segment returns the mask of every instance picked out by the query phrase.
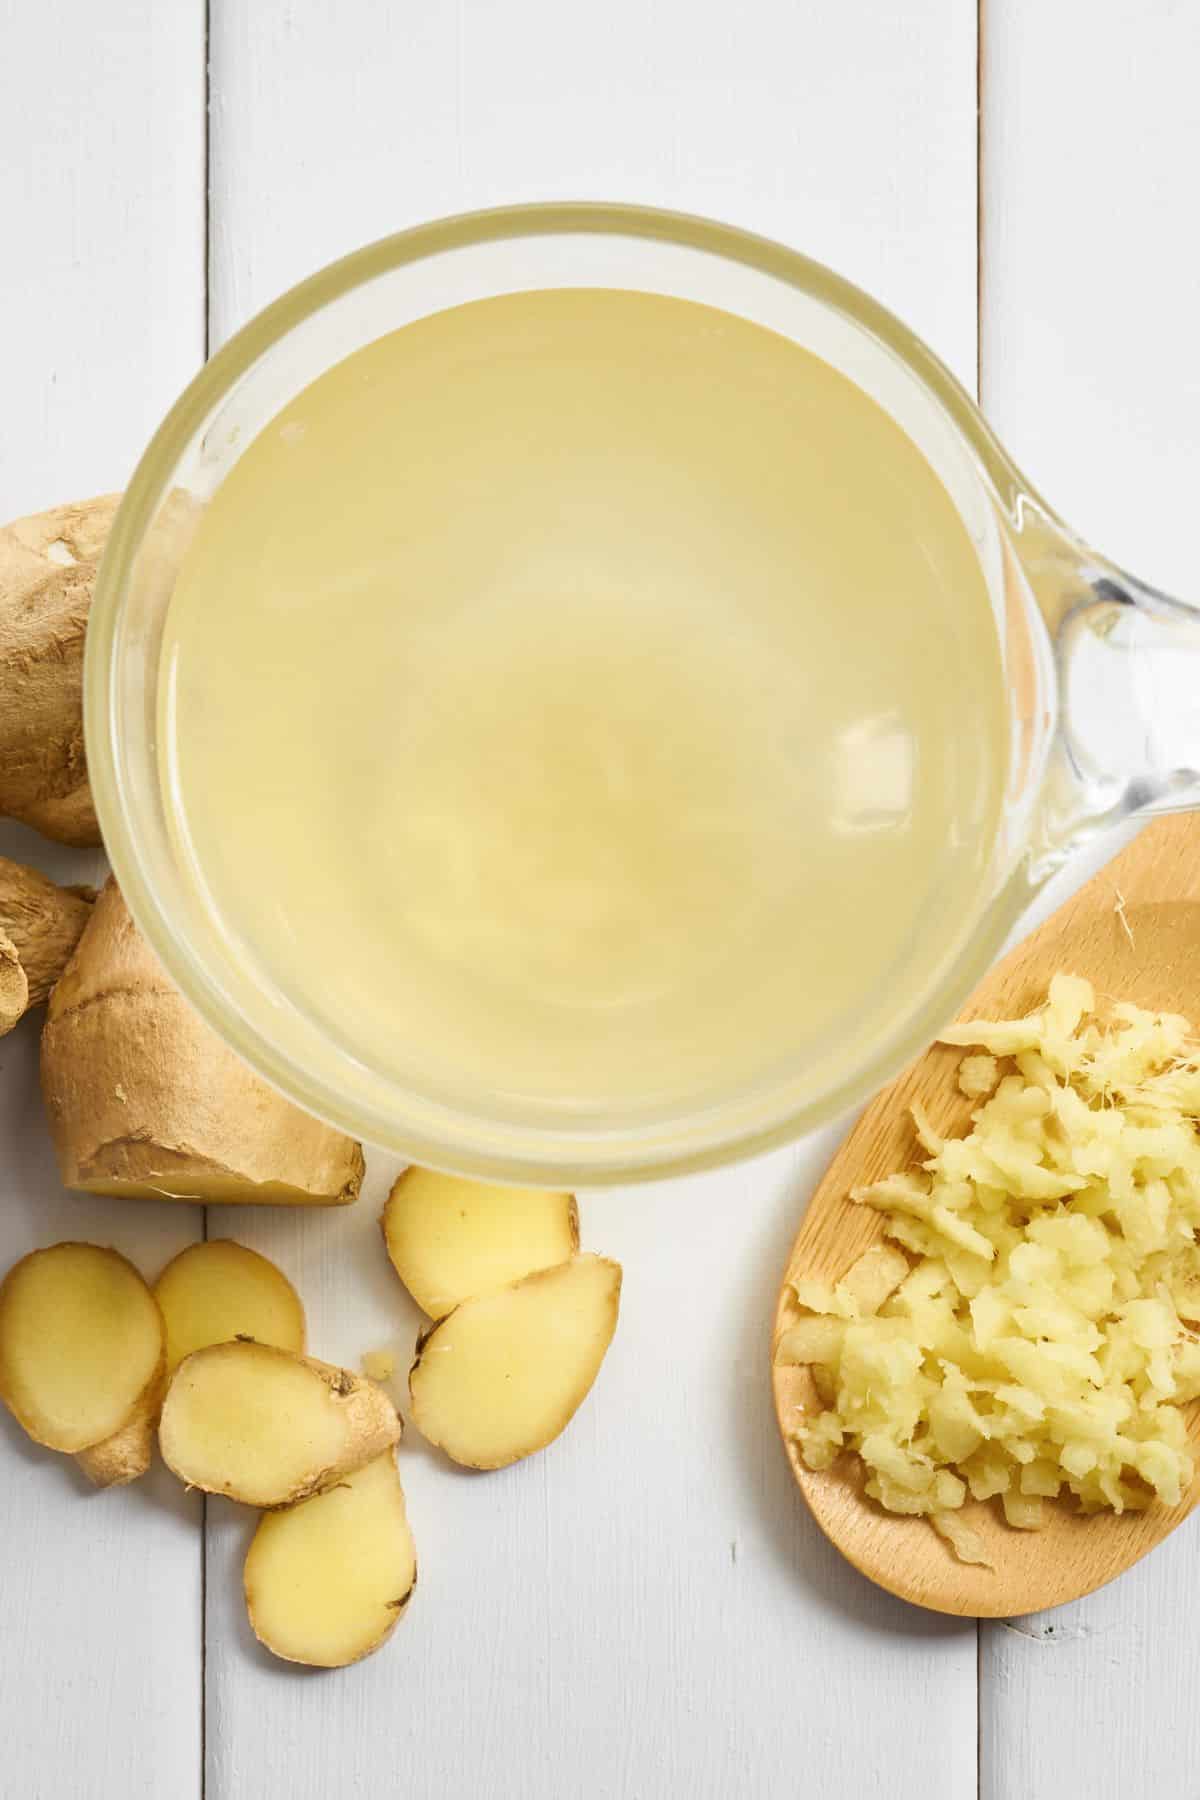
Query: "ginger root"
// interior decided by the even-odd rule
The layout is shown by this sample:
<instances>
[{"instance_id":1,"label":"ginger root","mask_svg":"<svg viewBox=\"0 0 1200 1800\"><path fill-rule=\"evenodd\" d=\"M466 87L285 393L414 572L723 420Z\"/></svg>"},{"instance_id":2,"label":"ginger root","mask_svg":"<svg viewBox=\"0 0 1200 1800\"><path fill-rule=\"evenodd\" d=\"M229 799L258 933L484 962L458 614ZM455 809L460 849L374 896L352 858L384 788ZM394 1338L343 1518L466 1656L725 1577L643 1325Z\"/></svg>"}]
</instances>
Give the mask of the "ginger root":
<instances>
[{"instance_id":1,"label":"ginger root","mask_svg":"<svg viewBox=\"0 0 1200 1800\"><path fill-rule=\"evenodd\" d=\"M0 814L12 817L65 844L98 846L100 836L87 777L82 724L82 665L84 638L101 554L120 496L108 495L19 519L0 530Z\"/></svg>"},{"instance_id":2,"label":"ginger root","mask_svg":"<svg viewBox=\"0 0 1200 1800\"><path fill-rule=\"evenodd\" d=\"M13 1028L28 1009L29 1001L28 980L17 949L9 936L0 928L0 1035L4 1035Z\"/></svg>"},{"instance_id":3,"label":"ginger root","mask_svg":"<svg viewBox=\"0 0 1200 1800\"><path fill-rule=\"evenodd\" d=\"M417 1304L434 1319L442 1319L461 1302L567 1260L579 1246L578 1214L573 1196L566 1193L491 1185L414 1166L405 1171L392 1186L381 1220L387 1252L395 1270Z\"/></svg>"},{"instance_id":4,"label":"ginger root","mask_svg":"<svg viewBox=\"0 0 1200 1800\"><path fill-rule=\"evenodd\" d=\"M93 890L62 888L37 871L0 856L0 1036L13 1027L27 1010L45 1001L75 947L89 917L94 896Z\"/></svg>"},{"instance_id":5,"label":"ginger root","mask_svg":"<svg viewBox=\"0 0 1200 1800\"><path fill-rule=\"evenodd\" d=\"M298 1353L305 1350L306 1324L302 1303L290 1281L270 1260L231 1240L211 1239L187 1247L166 1266L152 1289L165 1319L167 1374L172 1377L180 1363L197 1349L242 1338Z\"/></svg>"},{"instance_id":6,"label":"ginger root","mask_svg":"<svg viewBox=\"0 0 1200 1800\"><path fill-rule=\"evenodd\" d=\"M265 1647L284 1660L322 1668L344 1667L370 1654L387 1639L404 1611L417 1582L416 1556L394 1455L390 1450L347 1476L327 1493L262 1516L244 1564L244 1589L251 1626Z\"/></svg>"},{"instance_id":7,"label":"ginger root","mask_svg":"<svg viewBox=\"0 0 1200 1800\"><path fill-rule=\"evenodd\" d=\"M147 1466L165 1365L165 1333L159 1307L138 1271L116 1251L90 1244L67 1242L27 1254L0 1282L0 1397L34 1441L77 1457L98 1486L135 1479Z\"/></svg>"},{"instance_id":8,"label":"ginger root","mask_svg":"<svg viewBox=\"0 0 1200 1800\"><path fill-rule=\"evenodd\" d=\"M622 1274L616 1262L586 1253L491 1293L465 1301L421 1339L410 1375L413 1421L425 1437L458 1463L478 1469L499 1469L543 1448L561 1433L590 1391L616 1327Z\"/></svg>"},{"instance_id":9,"label":"ginger root","mask_svg":"<svg viewBox=\"0 0 1200 1800\"><path fill-rule=\"evenodd\" d=\"M185 1484L264 1509L287 1506L321 1492L389 1449L401 1438L401 1422L388 1396L364 1377L322 1362L248 1340L200 1348L181 1363L168 1388L158 1431L163 1460Z\"/></svg>"},{"instance_id":10,"label":"ginger root","mask_svg":"<svg viewBox=\"0 0 1200 1800\"><path fill-rule=\"evenodd\" d=\"M42 1040L42 1089L62 1180L68 1188L108 1195L284 1205L333 1205L351 1202L358 1196L364 1167L361 1146L284 1099L225 1046L170 980L131 918L114 881L103 888L78 944L52 993Z\"/></svg>"},{"instance_id":11,"label":"ginger root","mask_svg":"<svg viewBox=\"0 0 1200 1800\"><path fill-rule=\"evenodd\" d=\"M160 1413L166 1386L165 1366L156 1380L148 1386L127 1423L105 1440L77 1453L75 1460L97 1488L128 1484L138 1478L150 1468Z\"/></svg>"}]
</instances>

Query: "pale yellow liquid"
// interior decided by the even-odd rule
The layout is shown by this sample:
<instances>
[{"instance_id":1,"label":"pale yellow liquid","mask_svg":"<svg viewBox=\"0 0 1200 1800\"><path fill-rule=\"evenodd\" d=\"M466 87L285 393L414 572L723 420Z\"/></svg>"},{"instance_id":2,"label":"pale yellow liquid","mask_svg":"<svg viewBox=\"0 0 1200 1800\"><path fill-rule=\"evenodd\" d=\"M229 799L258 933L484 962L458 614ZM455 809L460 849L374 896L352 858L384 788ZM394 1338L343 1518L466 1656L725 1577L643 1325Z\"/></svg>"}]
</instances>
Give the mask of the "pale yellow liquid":
<instances>
[{"instance_id":1,"label":"pale yellow liquid","mask_svg":"<svg viewBox=\"0 0 1200 1800\"><path fill-rule=\"evenodd\" d=\"M427 1094L492 1117L550 1122L645 1118L706 1105L807 1068L815 1091L910 1008L980 909L1006 768L1005 709L997 631L975 551L946 491L909 438L847 378L770 331L690 302L621 291L564 289L480 301L406 327L347 359L302 393L243 454L205 512L170 606L164 648L168 803L235 954L367 1063Z\"/></svg>"}]
</instances>

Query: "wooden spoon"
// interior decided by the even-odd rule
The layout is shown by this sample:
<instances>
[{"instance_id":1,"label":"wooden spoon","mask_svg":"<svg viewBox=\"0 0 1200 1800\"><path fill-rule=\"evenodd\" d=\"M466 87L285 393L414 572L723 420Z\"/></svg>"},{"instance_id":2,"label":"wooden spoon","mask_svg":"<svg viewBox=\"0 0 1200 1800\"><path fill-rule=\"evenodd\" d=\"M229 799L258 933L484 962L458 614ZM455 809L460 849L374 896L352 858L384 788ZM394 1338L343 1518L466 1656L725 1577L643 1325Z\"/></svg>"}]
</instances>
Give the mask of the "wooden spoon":
<instances>
[{"instance_id":1,"label":"wooden spoon","mask_svg":"<svg viewBox=\"0 0 1200 1800\"><path fill-rule=\"evenodd\" d=\"M1186 1517L1200 1496L1200 1472L1178 1507L1155 1504L1141 1513L1079 1515L1070 1500L1046 1504L1047 1524L1036 1533L1009 1529L995 1503L967 1503L960 1516L980 1535L994 1569L960 1563L926 1520L890 1515L864 1496L861 1461L846 1454L828 1472L809 1471L789 1435L799 1409L811 1410L816 1398L807 1368L772 1366L777 1416L796 1479L821 1529L856 1568L893 1594L931 1609L955 1615L1005 1617L1045 1609L1087 1594L1120 1574L1158 1544ZM1200 816L1178 815L1159 819L992 970L972 995L958 1017L1015 1017L1034 1008L1057 970L1088 977L1099 996L1183 1013L1200 1025ZM963 1051L935 1045L871 1103L840 1150L810 1202L791 1254L777 1311L774 1341L799 1315L787 1283L798 1276L836 1280L882 1232L882 1216L847 1199L848 1191L913 1163L917 1148L908 1108L920 1099L936 1129L953 1134L967 1129L972 1103L958 1092L954 1075ZM1200 1401L1187 1408L1189 1434L1200 1452Z\"/></svg>"}]
</instances>

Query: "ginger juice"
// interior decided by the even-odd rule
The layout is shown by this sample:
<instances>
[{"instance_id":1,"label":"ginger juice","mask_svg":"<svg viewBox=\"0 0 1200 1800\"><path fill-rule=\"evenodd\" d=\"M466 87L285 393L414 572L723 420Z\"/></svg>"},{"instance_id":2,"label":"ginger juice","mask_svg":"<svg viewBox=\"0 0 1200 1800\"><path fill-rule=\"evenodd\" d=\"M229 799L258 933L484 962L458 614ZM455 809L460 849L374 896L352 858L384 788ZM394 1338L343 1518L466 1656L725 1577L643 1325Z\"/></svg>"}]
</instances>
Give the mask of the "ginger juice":
<instances>
[{"instance_id":1,"label":"ginger juice","mask_svg":"<svg viewBox=\"0 0 1200 1800\"><path fill-rule=\"evenodd\" d=\"M975 547L946 489L904 431L844 375L769 329L690 301L617 289L558 289L482 299L407 325L350 356L311 384L249 444L205 509L169 606L164 641L164 793L173 828L234 959L359 1059L419 1093L480 1115L560 1127L680 1116L802 1072L818 1092L831 1069L880 1040L929 983L983 904L1006 771L1006 715L998 631Z\"/></svg>"}]
</instances>

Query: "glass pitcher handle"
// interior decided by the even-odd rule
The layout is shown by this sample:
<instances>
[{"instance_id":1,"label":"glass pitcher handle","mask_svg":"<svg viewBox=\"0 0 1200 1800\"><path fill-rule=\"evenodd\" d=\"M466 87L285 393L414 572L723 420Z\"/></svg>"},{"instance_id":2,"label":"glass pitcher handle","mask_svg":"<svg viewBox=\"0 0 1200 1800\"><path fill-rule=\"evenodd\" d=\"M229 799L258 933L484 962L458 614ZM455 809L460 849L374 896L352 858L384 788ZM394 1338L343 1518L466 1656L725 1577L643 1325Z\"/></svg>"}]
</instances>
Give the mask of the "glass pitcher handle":
<instances>
[{"instance_id":1,"label":"glass pitcher handle","mask_svg":"<svg viewBox=\"0 0 1200 1800\"><path fill-rule=\"evenodd\" d=\"M1058 651L1063 701L1063 735L1076 769L1103 807L1114 806L1124 813L1172 811L1200 805L1200 609L1174 600L1118 570L1100 564L1081 570L1091 593L1064 619L1060 628Z\"/></svg>"},{"instance_id":2,"label":"glass pitcher handle","mask_svg":"<svg viewBox=\"0 0 1200 1800\"><path fill-rule=\"evenodd\" d=\"M1174 600L1051 529L1041 542L1042 556L1021 557L1050 636L1056 665L1060 716L1043 799L1040 838L1033 855L1047 873L1084 839L1134 816L1200 808L1200 607Z\"/></svg>"}]
</instances>

